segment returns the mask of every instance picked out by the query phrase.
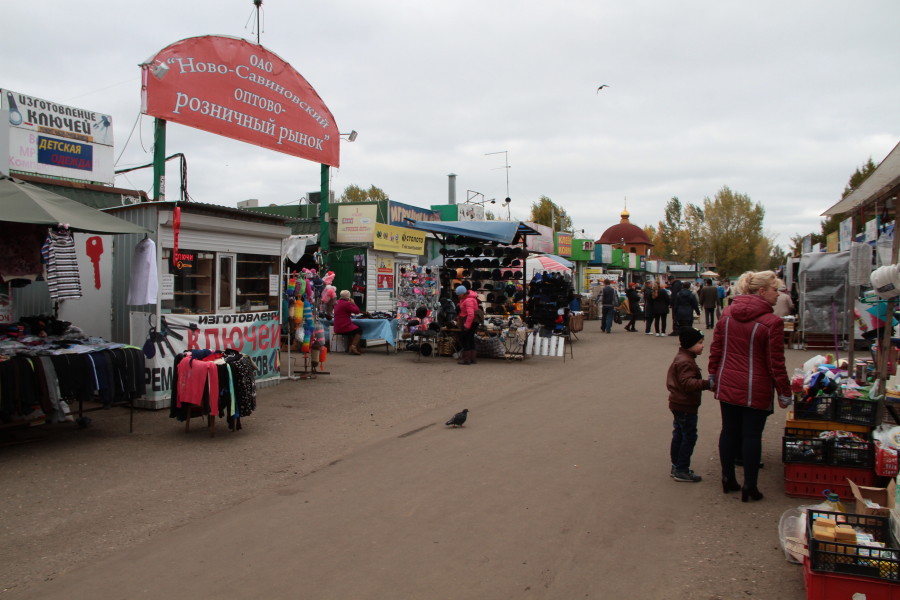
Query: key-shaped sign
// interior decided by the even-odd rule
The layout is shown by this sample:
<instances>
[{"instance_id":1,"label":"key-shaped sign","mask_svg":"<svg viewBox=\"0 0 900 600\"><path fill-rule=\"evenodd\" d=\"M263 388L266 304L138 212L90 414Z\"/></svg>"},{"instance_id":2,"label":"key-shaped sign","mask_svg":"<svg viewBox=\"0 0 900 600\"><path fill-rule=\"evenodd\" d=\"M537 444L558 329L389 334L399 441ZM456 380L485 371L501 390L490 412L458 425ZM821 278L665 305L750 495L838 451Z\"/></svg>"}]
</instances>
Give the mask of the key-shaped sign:
<instances>
[{"instance_id":1,"label":"key-shaped sign","mask_svg":"<svg viewBox=\"0 0 900 600\"><path fill-rule=\"evenodd\" d=\"M86 240L86 255L90 258L93 265L94 279L95 288L99 290L101 288L100 265L100 258L103 253L103 247L102 238L98 236L92 236Z\"/></svg>"}]
</instances>

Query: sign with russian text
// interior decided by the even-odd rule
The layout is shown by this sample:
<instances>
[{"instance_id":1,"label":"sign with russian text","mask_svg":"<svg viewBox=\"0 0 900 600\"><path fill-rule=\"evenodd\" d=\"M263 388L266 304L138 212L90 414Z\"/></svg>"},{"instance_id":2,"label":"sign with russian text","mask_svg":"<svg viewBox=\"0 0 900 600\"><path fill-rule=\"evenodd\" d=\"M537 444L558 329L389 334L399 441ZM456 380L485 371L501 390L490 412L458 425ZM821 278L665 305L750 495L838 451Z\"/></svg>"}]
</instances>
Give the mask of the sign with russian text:
<instances>
[{"instance_id":1,"label":"sign with russian text","mask_svg":"<svg viewBox=\"0 0 900 600\"><path fill-rule=\"evenodd\" d=\"M113 132L112 118L108 115L84 109L77 108L3 89L0 96L0 148L8 148L8 169L16 172L106 184L114 184Z\"/></svg>"},{"instance_id":2,"label":"sign with russian text","mask_svg":"<svg viewBox=\"0 0 900 600\"><path fill-rule=\"evenodd\" d=\"M218 36L200 36L182 40L166 47L142 65L142 111L146 114L326 165L339 167L340 134L331 112L310 84L288 63L264 47L238 38Z\"/></svg>"},{"instance_id":3,"label":"sign with russian text","mask_svg":"<svg viewBox=\"0 0 900 600\"><path fill-rule=\"evenodd\" d=\"M417 221L440 221L440 214L436 211L413 206L389 200L388 217L389 224L399 227L408 227L410 224L407 219L411 219Z\"/></svg>"},{"instance_id":4,"label":"sign with russian text","mask_svg":"<svg viewBox=\"0 0 900 600\"><path fill-rule=\"evenodd\" d=\"M249 356L257 367L256 380L260 381L280 376L280 329L278 311L265 312L199 315L165 314L166 325L164 338L158 336L148 342L156 349L152 356L147 356L145 344L145 378L147 382L147 396L152 399L163 399L171 397L173 373L175 366L173 351L176 357L186 351L207 349L216 352L232 349Z\"/></svg>"},{"instance_id":5,"label":"sign with russian text","mask_svg":"<svg viewBox=\"0 0 900 600\"><path fill-rule=\"evenodd\" d=\"M563 257L572 257L572 246L573 234L559 232L556 234L557 238L557 250L556 254Z\"/></svg>"},{"instance_id":6,"label":"sign with russian text","mask_svg":"<svg viewBox=\"0 0 900 600\"><path fill-rule=\"evenodd\" d=\"M338 205L336 243L362 243L373 242L377 213L377 204L366 204L348 203Z\"/></svg>"},{"instance_id":7,"label":"sign with russian text","mask_svg":"<svg viewBox=\"0 0 900 600\"><path fill-rule=\"evenodd\" d=\"M424 254L424 248L426 236L425 232L415 230L407 228L398 227L377 223L375 224L374 245L374 249L395 252L419 255Z\"/></svg>"}]
</instances>

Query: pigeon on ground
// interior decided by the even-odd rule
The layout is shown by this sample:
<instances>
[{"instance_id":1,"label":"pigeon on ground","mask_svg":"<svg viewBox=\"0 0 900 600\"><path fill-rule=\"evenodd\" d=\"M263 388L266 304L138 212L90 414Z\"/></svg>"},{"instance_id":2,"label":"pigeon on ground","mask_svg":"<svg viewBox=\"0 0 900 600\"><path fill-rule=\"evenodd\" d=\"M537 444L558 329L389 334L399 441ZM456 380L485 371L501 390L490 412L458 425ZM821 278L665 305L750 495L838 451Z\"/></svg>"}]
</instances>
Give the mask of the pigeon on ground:
<instances>
[{"instance_id":1,"label":"pigeon on ground","mask_svg":"<svg viewBox=\"0 0 900 600\"><path fill-rule=\"evenodd\" d=\"M603 89L610 86L606 84L601 84L597 89L597 93Z\"/></svg>"},{"instance_id":2,"label":"pigeon on ground","mask_svg":"<svg viewBox=\"0 0 900 600\"><path fill-rule=\"evenodd\" d=\"M445 424L446 426L459 427L463 426L467 418L468 409L464 409L464 410L456 414L449 420Z\"/></svg>"}]
</instances>

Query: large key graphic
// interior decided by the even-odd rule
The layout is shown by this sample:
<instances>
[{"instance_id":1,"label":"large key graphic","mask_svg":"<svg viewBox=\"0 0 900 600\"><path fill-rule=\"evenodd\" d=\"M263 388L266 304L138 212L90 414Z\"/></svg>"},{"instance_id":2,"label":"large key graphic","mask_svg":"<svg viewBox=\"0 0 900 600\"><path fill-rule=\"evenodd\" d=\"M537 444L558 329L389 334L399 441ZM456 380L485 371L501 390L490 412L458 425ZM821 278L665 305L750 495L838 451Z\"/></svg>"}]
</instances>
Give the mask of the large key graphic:
<instances>
[{"instance_id":1,"label":"large key graphic","mask_svg":"<svg viewBox=\"0 0 900 600\"><path fill-rule=\"evenodd\" d=\"M91 260L93 265L94 279L95 288L99 290L101 288L100 267L100 258L103 253L103 247L102 238L98 236L92 236L86 240L86 253Z\"/></svg>"}]
</instances>

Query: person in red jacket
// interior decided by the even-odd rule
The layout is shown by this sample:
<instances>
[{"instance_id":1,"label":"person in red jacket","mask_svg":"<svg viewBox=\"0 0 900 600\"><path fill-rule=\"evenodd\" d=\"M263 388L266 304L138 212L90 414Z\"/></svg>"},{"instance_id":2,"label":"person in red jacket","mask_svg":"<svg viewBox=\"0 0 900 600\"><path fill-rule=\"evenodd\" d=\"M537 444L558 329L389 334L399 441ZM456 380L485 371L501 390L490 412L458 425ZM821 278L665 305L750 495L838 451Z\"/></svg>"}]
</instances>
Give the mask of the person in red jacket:
<instances>
[{"instance_id":1,"label":"person in red jacket","mask_svg":"<svg viewBox=\"0 0 900 600\"><path fill-rule=\"evenodd\" d=\"M475 314L478 307L477 293L462 285L456 287L455 291L459 299L458 320L458 324L461 331L459 336L461 348L460 357L457 364L465 365L474 364L476 361L475 336L477 325L475 321Z\"/></svg>"},{"instance_id":2,"label":"person in red jacket","mask_svg":"<svg viewBox=\"0 0 900 600\"><path fill-rule=\"evenodd\" d=\"M742 501L763 499L757 485L761 451L761 439L766 420L773 411L776 393L781 407L785 408L791 404L791 388L785 365L783 321L772 312L778 297L778 287L783 284L772 271L753 272L748 271L738 279L735 299L724 311L715 326L708 365L714 397L720 402L722 425L719 441L719 452L722 470L723 492L742 491ZM743 486L737 483L735 472L735 458L742 456L744 468Z\"/></svg>"},{"instance_id":3,"label":"person in red jacket","mask_svg":"<svg viewBox=\"0 0 900 600\"><path fill-rule=\"evenodd\" d=\"M360 327L352 322L351 315L362 312L359 308L351 299L351 294L349 290L342 290L338 301L334 309L334 330L335 334L341 334L350 337L348 352L354 355L360 355L359 345L362 331Z\"/></svg>"}]
</instances>

